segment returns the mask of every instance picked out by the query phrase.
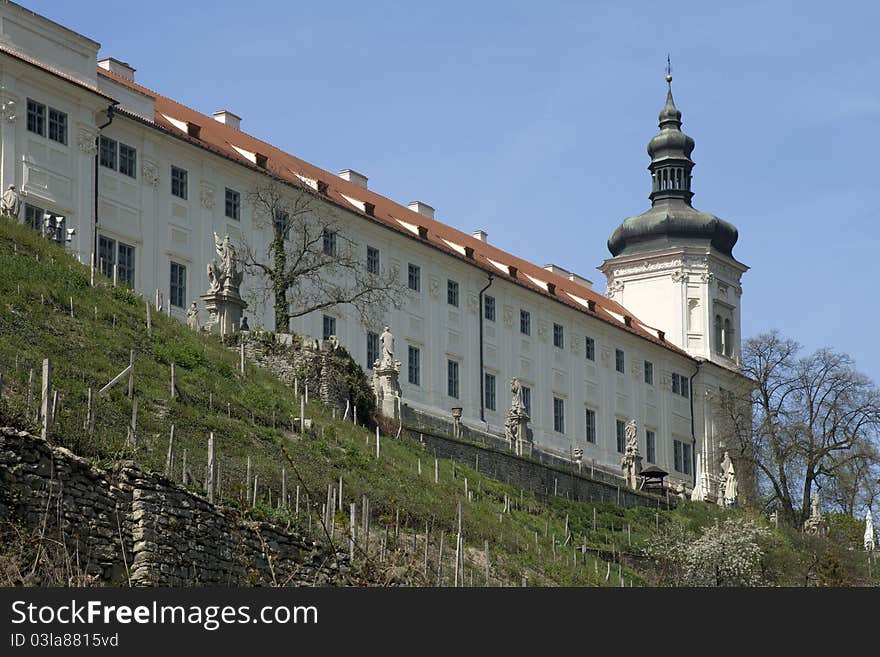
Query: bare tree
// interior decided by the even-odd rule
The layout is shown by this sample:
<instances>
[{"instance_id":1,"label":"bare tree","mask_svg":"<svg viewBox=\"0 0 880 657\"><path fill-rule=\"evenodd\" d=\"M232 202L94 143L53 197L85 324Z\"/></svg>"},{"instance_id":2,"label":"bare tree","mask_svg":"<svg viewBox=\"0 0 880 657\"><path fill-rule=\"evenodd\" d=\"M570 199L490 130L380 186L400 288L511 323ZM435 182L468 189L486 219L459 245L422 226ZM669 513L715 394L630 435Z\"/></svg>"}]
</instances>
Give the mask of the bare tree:
<instances>
[{"instance_id":1,"label":"bare tree","mask_svg":"<svg viewBox=\"0 0 880 657\"><path fill-rule=\"evenodd\" d=\"M366 248L353 242L343 231L342 211L325 200L321 192L305 183L302 188L287 187L274 182L256 185L246 196L254 211L255 226L264 230L257 234L269 235L268 245L261 245L247 242L243 244L243 259L246 270L263 282L266 295L272 297L276 330L287 331L291 319L316 311L346 305L353 307L365 326L377 326L389 307L400 307L405 299L407 291L400 281L396 267L390 266L383 271L368 261Z\"/></svg>"},{"instance_id":2,"label":"bare tree","mask_svg":"<svg viewBox=\"0 0 880 657\"><path fill-rule=\"evenodd\" d=\"M742 410L744 401L730 394L725 402L728 417L739 430L734 433L737 441L737 456L755 469L767 505L776 507L790 524L799 527L809 515L811 496L815 487L832 489L841 486L854 470L867 472L877 465L877 443L880 430L880 392L870 379L857 371L850 356L823 348L810 355L799 358L800 345L774 331L748 340L743 349L743 373L756 383L751 398L751 428L747 431Z\"/></svg>"}]
</instances>

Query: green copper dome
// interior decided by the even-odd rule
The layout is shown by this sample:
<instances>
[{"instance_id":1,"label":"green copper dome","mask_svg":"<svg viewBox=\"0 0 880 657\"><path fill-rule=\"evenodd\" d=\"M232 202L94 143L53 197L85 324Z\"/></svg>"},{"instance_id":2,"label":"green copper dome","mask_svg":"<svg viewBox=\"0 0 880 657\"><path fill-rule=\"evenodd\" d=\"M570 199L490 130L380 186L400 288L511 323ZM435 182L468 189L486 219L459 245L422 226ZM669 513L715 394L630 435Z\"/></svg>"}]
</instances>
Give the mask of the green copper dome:
<instances>
[{"instance_id":1,"label":"green copper dome","mask_svg":"<svg viewBox=\"0 0 880 657\"><path fill-rule=\"evenodd\" d=\"M659 115L660 133L651 139L647 147L651 162L648 168L652 176L651 209L640 215L626 219L614 232L608 241L608 248L613 256L623 255L683 244L709 245L732 258L732 250L738 238L736 226L711 214L699 211L692 207L691 174L694 164L690 157L695 144L692 138L681 131L681 113L675 106L671 89L671 76L667 75L668 89L666 103Z\"/></svg>"}]
</instances>

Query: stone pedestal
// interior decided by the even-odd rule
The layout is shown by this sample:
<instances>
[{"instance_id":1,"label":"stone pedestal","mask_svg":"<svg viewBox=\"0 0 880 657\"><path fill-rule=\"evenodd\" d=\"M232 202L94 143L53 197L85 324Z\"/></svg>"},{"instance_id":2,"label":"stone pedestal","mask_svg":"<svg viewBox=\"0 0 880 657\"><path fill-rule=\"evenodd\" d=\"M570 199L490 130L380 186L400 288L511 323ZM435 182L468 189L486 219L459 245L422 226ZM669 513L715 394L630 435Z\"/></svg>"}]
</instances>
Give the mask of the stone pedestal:
<instances>
[{"instance_id":1,"label":"stone pedestal","mask_svg":"<svg viewBox=\"0 0 880 657\"><path fill-rule=\"evenodd\" d=\"M373 388L376 399L377 408L382 416L395 420L400 420L400 402L401 392L399 384L400 361L390 361L392 362L378 363L374 364L373 375Z\"/></svg>"},{"instance_id":2,"label":"stone pedestal","mask_svg":"<svg viewBox=\"0 0 880 657\"><path fill-rule=\"evenodd\" d=\"M531 455L533 445L529 435L528 423L530 419L523 409L510 408L505 423L505 434L508 440L510 448L516 454L521 456L526 455Z\"/></svg>"},{"instance_id":3,"label":"stone pedestal","mask_svg":"<svg viewBox=\"0 0 880 657\"><path fill-rule=\"evenodd\" d=\"M200 296L210 317L202 329L208 332L223 335L230 335L236 333L240 328L243 311L247 308L247 303L233 290L226 289Z\"/></svg>"}]
</instances>

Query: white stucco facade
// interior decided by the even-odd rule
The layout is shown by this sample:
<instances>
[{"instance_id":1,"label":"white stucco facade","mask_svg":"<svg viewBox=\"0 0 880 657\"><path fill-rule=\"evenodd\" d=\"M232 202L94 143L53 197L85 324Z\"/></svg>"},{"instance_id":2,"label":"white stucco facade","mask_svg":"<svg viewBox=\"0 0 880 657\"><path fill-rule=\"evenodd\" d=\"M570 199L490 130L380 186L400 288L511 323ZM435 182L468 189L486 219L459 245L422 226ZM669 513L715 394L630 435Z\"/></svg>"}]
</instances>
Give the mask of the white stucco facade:
<instances>
[{"instance_id":1,"label":"white stucco facade","mask_svg":"<svg viewBox=\"0 0 880 657\"><path fill-rule=\"evenodd\" d=\"M720 388L737 385L743 264L710 250L671 247L663 252L609 259L602 267L615 299L691 355L682 353L499 277L485 293L495 298L495 320L484 319L484 372L495 377L495 404L485 407L485 424L481 424L478 293L488 282L486 270L370 220L354 210L344 215L344 235L366 253L367 246L379 249L382 269L397 268L405 285L410 262L420 268L420 286L401 309L389 311L385 319L396 336L396 358L403 363L400 380L404 402L448 418L451 407L462 406L465 423L501 432L510 399L509 380L517 376L528 389L535 445L566 457L576 448L584 449L584 462L619 468L618 423L636 419L644 465L653 463L691 485L696 451L704 452L704 465L721 459L710 396ZM256 223L244 196L264 175L150 125L155 110L152 98L97 72L98 44L9 2L0 5L0 102L14 101L13 111L2 117L2 188L14 184L22 193L22 203L66 217L66 226L77 230L68 248L87 264L95 245L95 152L98 133L136 152L134 172L98 165L97 235L126 248L133 248L133 285L147 297L159 290L170 302L172 268L185 284L181 305L171 305L171 313L184 322L186 306L207 289L206 265L214 256L213 233L266 245L270 236ZM344 307L295 319L293 331L321 337L324 314L335 317L335 335L367 369L367 328L360 324L355 313ZM64 143L28 129L28 99L68 116ZM731 322L731 354L715 353L712 330L716 314ZM272 326L270 304L246 310L251 327ZM240 219L226 217L225 189L241 193ZM172 194L172 166L187 171L185 198ZM419 384L408 381L408 347L419 349ZM448 395L448 360L459 363L458 398ZM459 283L459 305L447 303L448 280ZM116 102L121 110L105 128L107 107ZM528 334L521 330L521 310L531 317ZM562 327L562 346L554 345L554 323ZM246 277L241 291L246 298L255 281ZM588 411L594 414L594 432L588 431Z\"/></svg>"}]
</instances>

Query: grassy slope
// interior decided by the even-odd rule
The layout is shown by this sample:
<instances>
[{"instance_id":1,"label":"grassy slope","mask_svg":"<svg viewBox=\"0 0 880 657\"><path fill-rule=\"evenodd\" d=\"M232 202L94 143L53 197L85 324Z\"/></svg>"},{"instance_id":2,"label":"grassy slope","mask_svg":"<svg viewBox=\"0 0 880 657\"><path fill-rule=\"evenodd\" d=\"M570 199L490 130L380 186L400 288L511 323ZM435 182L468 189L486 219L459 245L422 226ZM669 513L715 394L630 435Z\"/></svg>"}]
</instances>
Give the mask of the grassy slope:
<instances>
[{"instance_id":1,"label":"grassy slope","mask_svg":"<svg viewBox=\"0 0 880 657\"><path fill-rule=\"evenodd\" d=\"M382 524L391 525L399 513L403 546L412 543L407 527L423 533L427 522L431 529L431 574L426 582L435 583L436 550L440 531L446 531L444 583L450 584L458 503L462 502L468 581L483 582L483 541L489 541L493 584L519 584L525 574L530 584L619 585L617 563L606 582L607 561L596 557L619 549L635 551L660 523L679 522L697 528L727 513L702 503L659 514L649 509L623 509L611 504L576 504L560 498L541 500L517 488L489 479L462 465L441 460L439 484L433 484L433 459L414 442L383 437L381 457L376 461L374 437L368 430L332 419L319 404L311 403L306 415L315 419L314 438L272 428L272 417L288 418L300 412L291 390L270 373L248 365L246 377L237 373L237 355L214 338L190 331L179 322L153 312L151 336L146 331L144 300L124 289L110 287L104 278L96 288L89 287L88 270L28 229L0 217L0 366L4 383L0 420L38 429L25 407L29 369L35 369L39 396L40 362L48 355L54 362L54 383L62 398L53 440L105 465L119 458L134 458L146 468L163 470L171 423L175 424L179 463L184 448L196 480L204 480L207 435L214 433L221 462L224 504L241 505L246 457L251 455L262 486L261 505L253 513L318 531L315 522L267 507L265 495L269 488L277 500L284 445L295 462L304 483L319 500L310 500L319 513L328 485L343 477L345 500L358 501L367 494L373 511L375 549ZM138 418L139 447L134 454L125 446L126 426L132 413L125 380L99 399L95 435L89 436L83 429L87 388L99 389L127 365L130 348L136 351L135 395L139 401ZM810 561L797 534L779 531L774 534L774 555L781 582L798 583L800 563ZM571 544L553 556L553 542L562 540L567 515L576 547L585 544L593 551L586 564L573 565ZM410 564L408 582L426 583L420 574L424 544L419 541L415 554L395 553L396 564ZM620 569L626 583L645 584L645 575L625 566ZM180 399L170 397L170 363L175 361ZM512 512L500 514L506 495L514 501ZM467 500L463 490L465 477L474 499ZM298 482L288 473L291 497ZM72 296L75 316L69 315Z\"/></svg>"}]
</instances>

